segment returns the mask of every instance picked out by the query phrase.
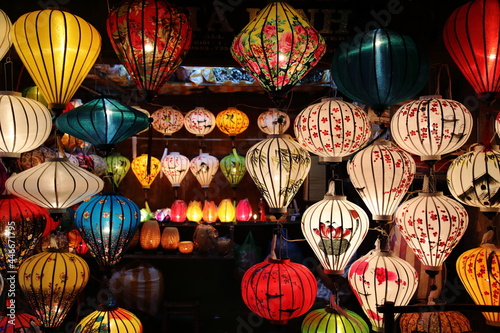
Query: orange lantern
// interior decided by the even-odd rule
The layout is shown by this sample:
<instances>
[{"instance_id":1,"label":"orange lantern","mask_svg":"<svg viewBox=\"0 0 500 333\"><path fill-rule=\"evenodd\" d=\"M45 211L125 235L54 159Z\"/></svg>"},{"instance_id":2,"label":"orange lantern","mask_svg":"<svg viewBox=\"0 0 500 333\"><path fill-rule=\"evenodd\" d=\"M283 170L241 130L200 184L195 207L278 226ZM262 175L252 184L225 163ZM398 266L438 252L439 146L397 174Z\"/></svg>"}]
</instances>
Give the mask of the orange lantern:
<instances>
[{"instance_id":1,"label":"orange lantern","mask_svg":"<svg viewBox=\"0 0 500 333\"><path fill-rule=\"evenodd\" d=\"M187 207L186 216L189 221L199 223L201 220L203 216L203 212L201 204L199 201L191 201Z\"/></svg>"},{"instance_id":2,"label":"orange lantern","mask_svg":"<svg viewBox=\"0 0 500 333\"><path fill-rule=\"evenodd\" d=\"M230 107L225 110L218 113L216 119L216 124L220 131L230 136L233 141L235 136L242 133L248 128L249 124L249 119L247 115L242 111L234 107Z\"/></svg>"},{"instance_id":3,"label":"orange lantern","mask_svg":"<svg viewBox=\"0 0 500 333\"><path fill-rule=\"evenodd\" d=\"M212 201L205 200L203 208L203 221L209 223L213 223L217 221L217 217L218 217L217 213L218 209L214 202Z\"/></svg>"},{"instance_id":4,"label":"orange lantern","mask_svg":"<svg viewBox=\"0 0 500 333\"><path fill-rule=\"evenodd\" d=\"M187 254L189 254L193 252L194 248L194 243L191 241L181 241L183 242L179 242L178 248L180 253Z\"/></svg>"},{"instance_id":5,"label":"orange lantern","mask_svg":"<svg viewBox=\"0 0 500 333\"><path fill-rule=\"evenodd\" d=\"M402 314L400 320L400 325L401 333L423 332L442 333L458 333L471 331L470 321L461 313L456 311L445 311L443 312L429 312L407 313Z\"/></svg>"},{"instance_id":6,"label":"orange lantern","mask_svg":"<svg viewBox=\"0 0 500 333\"><path fill-rule=\"evenodd\" d=\"M160 245L161 239L161 233L159 225L156 220L148 220L143 223L140 234L140 244L143 249L148 250L152 250L156 249Z\"/></svg>"},{"instance_id":7,"label":"orange lantern","mask_svg":"<svg viewBox=\"0 0 500 333\"><path fill-rule=\"evenodd\" d=\"M232 200L230 199L224 199L220 202L218 210L218 215L220 222L227 223L233 222L235 219L235 215L236 213L234 205Z\"/></svg>"},{"instance_id":8,"label":"orange lantern","mask_svg":"<svg viewBox=\"0 0 500 333\"><path fill-rule=\"evenodd\" d=\"M179 230L175 227L166 227L165 229L164 227L161 237L161 245L163 249L168 250L176 250L178 247L180 239Z\"/></svg>"}]
</instances>

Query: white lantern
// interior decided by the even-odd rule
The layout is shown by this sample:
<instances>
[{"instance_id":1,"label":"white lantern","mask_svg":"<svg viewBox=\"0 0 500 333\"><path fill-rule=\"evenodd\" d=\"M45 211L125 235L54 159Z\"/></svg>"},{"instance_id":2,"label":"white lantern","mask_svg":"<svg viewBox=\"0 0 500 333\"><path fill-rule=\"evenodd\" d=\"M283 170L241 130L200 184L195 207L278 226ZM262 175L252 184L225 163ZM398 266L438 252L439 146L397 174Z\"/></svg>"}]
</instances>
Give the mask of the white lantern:
<instances>
[{"instance_id":1,"label":"white lantern","mask_svg":"<svg viewBox=\"0 0 500 333\"><path fill-rule=\"evenodd\" d=\"M214 177L219 167L219 162L217 158L207 153L201 153L200 155L192 159L190 163L190 169L202 187L202 188L207 189Z\"/></svg>"},{"instance_id":2,"label":"white lantern","mask_svg":"<svg viewBox=\"0 0 500 333\"><path fill-rule=\"evenodd\" d=\"M372 214L372 220L391 221L394 212L403 198L412 182L416 171L416 165L411 155L396 147L390 145L386 140L378 140L372 145L358 152L349 162L347 166L347 170L352 183L362 199Z\"/></svg>"},{"instance_id":3,"label":"white lantern","mask_svg":"<svg viewBox=\"0 0 500 333\"><path fill-rule=\"evenodd\" d=\"M31 99L22 97L20 93L14 92L0 92L0 157L14 157L19 158L21 153L30 151L36 149L46 141L50 134L52 127L52 120L50 111L41 103Z\"/></svg>"},{"instance_id":4,"label":"white lantern","mask_svg":"<svg viewBox=\"0 0 500 333\"><path fill-rule=\"evenodd\" d=\"M168 137L174 133L180 130L184 124L184 117L181 112L169 106L164 107L153 112L151 117L153 118L152 127L157 131Z\"/></svg>"},{"instance_id":5,"label":"white lantern","mask_svg":"<svg viewBox=\"0 0 500 333\"><path fill-rule=\"evenodd\" d=\"M266 134L271 135L275 135L282 134L289 128L290 124L290 119L288 115L284 112L280 111L276 108L272 108L267 111L260 114L257 120L257 123L260 130Z\"/></svg>"},{"instance_id":6,"label":"white lantern","mask_svg":"<svg viewBox=\"0 0 500 333\"><path fill-rule=\"evenodd\" d=\"M369 220L367 215L362 208L348 201L345 196L335 194L334 182L331 182L328 191L322 200L307 208L302 217L302 231L307 241L322 265L326 274L331 274L340 275L344 273L344 269L355 252L366 236L369 226Z\"/></svg>"},{"instance_id":7,"label":"white lantern","mask_svg":"<svg viewBox=\"0 0 500 333\"><path fill-rule=\"evenodd\" d=\"M210 133L214 128L216 124L216 119L213 113L203 107L198 107L188 112L185 116L184 121L184 125L187 131L194 134L198 137L202 137L205 135Z\"/></svg>"},{"instance_id":8,"label":"white lantern","mask_svg":"<svg viewBox=\"0 0 500 333\"><path fill-rule=\"evenodd\" d=\"M255 184L270 207L269 211L272 213L285 213L288 206L299 189L309 172L311 164L311 159L309 153L287 135L270 135L269 138L258 143L251 147L246 154L245 163L248 172L251 176Z\"/></svg>"},{"instance_id":9,"label":"white lantern","mask_svg":"<svg viewBox=\"0 0 500 333\"><path fill-rule=\"evenodd\" d=\"M43 163L8 178L6 182L6 188L12 193L45 208L48 208L51 213L59 213L71 206L78 203L102 190L104 183L102 179L95 175L83 169L72 164L65 158L52 158Z\"/></svg>"},{"instance_id":10,"label":"white lantern","mask_svg":"<svg viewBox=\"0 0 500 333\"><path fill-rule=\"evenodd\" d=\"M165 156L161 162L162 171L174 188L179 187L182 181L188 172L190 167L190 162L187 157L182 155L178 152L171 152L166 156Z\"/></svg>"},{"instance_id":11,"label":"white lantern","mask_svg":"<svg viewBox=\"0 0 500 333\"><path fill-rule=\"evenodd\" d=\"M6 13L1 10L0 11L0 60L3 58L10 48L12 44L12 42L10 36L10 32L12 25L12 24L9 18L6 14Z\"/></svg>"},{"instance_id":12,"label":"white lantern","mask_svg":"<svg viewBox=\"0 0 500 333\"><path fill-rule=\"evenodd\" d=\"M319 161L328 163L333 162L341 162L343 157L346 157L360 150L369 140L371 136L371 126L369 122L367 114L359 107L350 103L344 102L339 98L324 98L321 102L309 106L299 113L294 122L294 132L299 143L308 151L319 156Z\"/></svg>"},{"instance_id":13,"label":"white lantern","mask_svg":"<svg viewBox=\"0 0 500 333\"><path fill-rule=\"evenodd\" d=\"M372 329L377 332L384 332L383 320L385 315L377 311L377 306L382 305L386 302L393 302L397 306L404 306L408 304L416 290L418 285L418 275L415 269L409 263L398 257L389 251L381 251L376 249L364 256L354 262L349 269L349 283L363 310L372 324Z\"/></svg>"},{"instance_id":14,"label":"white lantern","mask_svg":"<svg viewBox=\"0 0 500 333\"><path fill-rule=\"evenodd\" d=\"M468 224L468 215L466 210L461 204L450 198L444 196L442 192L422 192L416 197L402 203L394 215L394 220L405 240L415 255L423 264L424 270L437 271L441 271L443 263L460 240L466 231Z\"/></svg>"},{"instance_id":15,"label":"white lantern","mask_svg":"<svg viewBox=\"0 0 500 333\"><path fill-rule=\"evenodd\" d=\"M391 135L395 142L403 149L412 154L420 156L422 161L436 161L441 159L441 155L447 154L455 151L464 145L467 141L471 133L473 124L473 119L471 114L465 106L458 102L453 100L443 99L438 95L433 96L422 96L419 100L410 102L401 106L391 119Z\"/></svg>"}]
</instances>

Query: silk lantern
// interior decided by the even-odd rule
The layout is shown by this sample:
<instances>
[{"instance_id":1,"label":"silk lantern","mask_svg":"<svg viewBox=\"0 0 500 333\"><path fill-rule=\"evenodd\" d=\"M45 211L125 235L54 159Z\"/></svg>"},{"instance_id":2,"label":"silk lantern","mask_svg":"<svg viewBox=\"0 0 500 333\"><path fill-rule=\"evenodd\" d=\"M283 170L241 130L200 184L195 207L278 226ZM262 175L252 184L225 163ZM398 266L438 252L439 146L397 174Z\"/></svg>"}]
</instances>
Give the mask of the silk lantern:
<instances>
[{"instance_id":1,"label":"silk lantern","mask_svg":"<svg viewBox=\"0 0 500 333\"><path fill-rule=\"evenodd\" d=\"M341 92L351 99L370 106L379 115L389 106L400 102L417 95L426 84L429 70L429 62L423 49L413 40L409 36L384 28L359 33L349 40L342 43L333 56L332 69L332 75L335 82Z\"/></svg>"},{"instance_id":2,"label":"silk lantern","mask_svg":"<svg viewBox=\"0 0 500 333\"><path fill-rule=\"evenodd\" d=\"M219 167L219 162L217 158L207 153L202 153L198 156L197 156L190 161L190 169L193 174L196 178L203 189L208 189L210 184L214 177Z\"/></svg>"},{"instance_id":3,"label":"silk lantern","mask_svg":"<svg viewBox=\"0 0 500 333\"><path fill-rule=\"evenodd\" d=\"M242 199L237 203L236 210L236 217L237 221L249 221L253 214L252 207L248 199Z\"/></svg>"},{"instance_id":4,"label":"silk lantern","mask_svg":"<svg viewBox=\"0 0 500 333\"><path fill-rule=\"evenodd\" d=\"M309 153L287 135L273 135L268 138L252 146L247 152L245 162L247 169L255 184L268 204L270 213L286 213L288 206L299 189L308 174L311 164L311 159Z\"/></svg>"},{"instance_id":5,"label":"silk lantern","mask_svg":"<svg viewBox=\"0 0 500 333\"><path fill-rule=\"evenodd\" d=\"M486 243L477 248L470 249L459 256L456 263L456 268L459 278L470 296L477 305L489 305L500 306L500 248L490 243ZM486 320L486 324L491 326L500 327L500 312L482 312Z\"/></svg>"},{"instance_id":6,"label":"silk lantern","mask_svg":"<svg viewBox=\"0 0 500 333\"><path fill-rule=\"evenodd\" d=\"M213 223L217 221L218 215L218 209L214 202L213 201L205 200L203 207L202 214L203 221L207 223Z\"/></svg>"},{"instance_id":7,"label":"silk lantern","mask_svg":"<svg viewBox=\"0 0 500 333\"><path fill-rule=\"evenodd\" d=\"M12 44L12 42L10 34L12 26L12 24L9 18L5 12L1 10L0 11L0 32L1 30L0 39L0 60L3 60L2 59L9 50Z\"/></svg>"},{"instance_id":8,"label":"silk lantern","mask_svg":"<svg viewBox=\"0 0 500 333\"><path fill-rule=\"evenodd\" d=\"M40 320L42 326L46 328L56 328L61 325L71 307L80 293L85 287L88 281L90 275L89 268L85 260L75 254L69 253L56 248L49 248L48 250L29 257L21 265L18 272L19 279L18 280L20 287L36 317Z\"/></svg>"},{"instance_id":9,"label":"silk lantern","mask_svg":"<svg viewBox=\"0 0 500 333\"><path fill-rule=\"evenodd\" d=\"M332 274L339 275L343 274L346 266L366 236L369 226L369 220L367 215L362 208L347 200L346 196L335 194L335 183L331 181L328 191L322 200L307 208L302 217L301 227L304 235L308 243L321 263L326 274Z\"/></svg>"},{"instance_id":10,"label":"silk lantern","mask_svg":"<svg viewBox=\"0 0 500 333\"><path fill-rule=\"evenodd\" d=\"M274 259L268 258L265 261L252 266L245 272L242 279L241 286L242 298L247 307L254 313L264 318L269 320L274 324L287 324L288 320L301 316L309 310L315 301L317 290L317 283L315 278L308 268L300 264L292 262L288 259Z\"/></svg>"},{"instance_id":11,"label":"silk lantern","mask_svg":"<svg viewBox=\"0 0 500 333\"><path fill-rule=\"evenodd\" d=\"M3 314L0 318L0 331L6 333L14 333L18 332L29 333L43 333L39 326L40 324L39 320L34 316L20 311L16 311L14 319L9 316ZM8 310L11 305L8 305L7 308ZM11 306L15 308L15 304Z\"/></svg>"},{"instance_id":12,"label":"silk lantern","mask_svg":"<svg viewBox=\"0 0 500 333\"><path fill-rule=\"evenodd\" d=\"M190 201L190 202L187 207L186 213L186 217L190 222L194 222L199 223L201 220L203 216L203 212L201 204L199 201L193 200L195 201Z\"/></svg>"},{"instance_id":13,"label":"silk lantern","mask_svg":"<svg viewBox=\"0 0 500 333\"><path fill-rule=\"evenodd\" d=\"M184 123L184 117L181 112L169 106L164 107L159 109L152 113L152 127L157 131L164 135L164 136L169 137L174 133L178 131L183 127Z\"/></svg>"},{"instance_id":14,"label":"silk lantern","mask_svg":"<svg viewBox=\"0 0 500 333\"><path fill-rule=\"evenodd\" d=\"M282 100L288 91L292 89L320 60L326 50L326 45L323 38L291 5L283 1L273 1L260 11L243 29L235 38L231 47L233 58L253 76L266 91L270 93L271 98L276 101Z\"/></svg>"},{"instance_id":15,"label":"silk lantern","mask_svg":"<svg viewBox=\"0 0 500 333\"><path fill-rule=\"evenodd\" d=\"M130 160L119 153L116 152L109 155L104 158L107 164L106 171L109 180L113 187L117 189L119 185L123 179L126 175L130 168Z\"/></svg>"},{"instance_id":16,"label":"silk lantern","mask_svg":"<svg viewBox=\"0 0 500 333\"><path fill-rule=\"evenodd\" d=\"M471 331L471 326L469 320L462 313L455 311L444 311L442 312L429 312L407 313L402 314L400 320L400 325L401 333L425 332L442 333L463 333Z\"/></svg>"},{"instance_id":17,"label":"silk lantern","mask_svg":"<svg viewBox=\"0 0 500 333\"><path fill-rule=\"evenodd\" d=\"M376 249L356 260L350 267L348 279L351 287L363 310L372 324L372 329L377 332L384 332L384 327L383 322L384 318L384 314L378 312L377 307L385 302L394 302L396 306L404 306L408 304L416 290L418 285L418 276L416 270L407 262L397 257L391 251L382 251Z\"/></svg>"},{"instance_id":18,"label":"silk lantern","mask_svg":"<svg viewBox=\"0 0 500 333\"><path fill-rule=\"evenodd\" d=\"M220 162L220 167L223 174L229 182L234 189L238 186L246 172L245 158L237 153L235 149L233 149L233 152L223 158Z\"/></svg>"},{"instance_id":19,"label":"silk lantern","mask_svg":"<svg viewBox=\"0 0 500 333\"><path fill-rule=\"evenodd\" d=\"M453 60L481 99L492 102L500 91L500 67L498 63L500 48L500 23L497 19L500 15L500 5L497 0L475 0L458 7L449 17L444 25L443 36L444 43Z\"/></svg>"},{"instance_id":20,"label":"silk lantern","mask_svg":"<svg viewBox=\"0 0 500 333\"><path fill-rule=\"evenodd\" d=\"M165 227L162 232L161 239L161 247L166 250L176 250L178 246L180 239L179 230L175 227Z\"/></svg>"},{"instance_id":21,"label":"silk lantern","mask_svg":"<svg viewBox=\"0 0 500 333\"><path fill-rule=\"evenodd\" d=\"M159 160L153 156L150 156L146 154L142 154L134 159L131 164L132 170L138 180L141 184L144 190L148 190L158 174L161 169L161 164Z\"/></svg>"},{"instance_id":22,"label":"silk lantern","mask_svg":"<svg viewBox=\"0 0 500 333\"><path fill-rule=\"evenodd\" d=\"M249 119L247 115L242 111L234 107L229 107L229 108L218 113L216 117L216 124L220 131L229 136L233 141L235 136L242 133L248 128L249 124Z\"/></svg>"},{"instance_id":23,"label":"silk lantern","mask_svg":"<svg viewBox=\"0 0 500 333\"><path fill-rule=\"evenodd\" d=\"M301 328L301 333L325 333L329 332L336 333L371 333L368 325L362 317L354 312L349 310L343 310L339 311L330 307L325 307L327 308L313 310L306 315L302 323Z\"/></svg>"},{"instance_id":24,"label":"silk lantern","mask_svg":"<svg viewBox=\"0 0 500 333\"><path fill-rule=\"evenodd\" d=\"M466 143L472 131L473 119L471 114L463 104L449 99L443 99L438 95L432 96L423 96L418 100L407 103L400 107L391 119L391 133L392 137L399 147L412 154L420 156L422 161L437 161L441 159L441 155L444 155L456 151Z\"/></svg>"},{"instance_id":25,"label":"silk lantern","mask_svg":"<svg viewBox=\"0 0 500 333\"><path fill-rule=\"evenodd\" d=\"M177 69L191 44L192 32L188 17L184 12L173 5L163 0L129 0L114 6L109 13L106 23L107 32L114 50L132 78L137 88L144 92L147 100L151 100Z\"/></svg>"},{"instance_id":26,"label":"silk lantern","mask_svg":"<svg viewBox=\"0 0 500 333\"><path fill-rule=\"evenodd\" d=\"M48 107L48 104L43 95L43 94L40 89L36 86L30 86L32 87L25 88L22 92L22 96L39 102L45 106L46 107Z\"/></svg>"},{"instance_id":27,"label":"silk lantern","mask_svg":"<svg viewBox=\"0 0 500 333\"><path fill-rule=\"evenodd\" d=\"M100 52L101 46L101 37L98 31L91 25L80 17L65 11L53 9L47 9L27 13L18 18L12 27L11 35L13 44L21 60L35 83L39 87L52 110L62 111L80 86L92 67Z\"/></svg>"},{"instance_id":28,"label":"silk lantern","mask_svg":"<svg viewBox=\"0 0 500 333\"><path fill-rule=\"evenodd\" d=\"M170 218L172 222L182 223L186 221L186 218L187 206L184 200L175 200L171 208L171 213Z\"/></svg>"},{"instance_id":29,"label":"silk lantern","mask_svg":"<svg viewBox=\"0 0 500 333\"><path fill-rule=\"evenodd\" d=\"M124 249L134 234L140 222L139 217L140 211L137 205L129 199L113 193L94 196L81 204L76 211L75 216L75 224L89 248L92 255L95 258L101 269L107 270L121 260Z\"/></svg>"},{"instance_id":30,"label":"silk lantern","mask_svg":"<svg viewBox=\"0 0 500 333\"><path fill-rule=\"evenodd\" d=\"M343 157L349 156L364 147L371 137L371 126L366 113L359 107L336 98L323 98L321 102L309 106L300 112L294 120L294 132L300 145L311 153L318 155L320 162L341 162Z\"/></svg>"},{"instance_id":31,"label":"silk lantern","mask_svg":"<svg viewBox=\"0 0 500 333\"><path fill-rule=\"evenodd\" d=\"M103 305L99 305L97 310L91 313L85 317L79 322L74 331L76 333L106 332L113 333L123 332L134 333L143 333L143 327L139 319L130 311L117 307L115 303L112 300L109 304Z\"/></svg>"},{"instance_id":32,"label":"silk lantern","mask_svg":"<svg viewBox=\"0 0 500 333\"><path fill-rule=\"evenodd\" d=\"M161 231L158 222L155 220L149 220L142 223L140 234L140 243L141 247L145 250L153 250L157 249L160 244L161 240Z\"/></svg>"},{"instance_id":33,"label":"silk lantern","mask_svg":"<svg viewBox=\"0 0 500 333\"><path fill-rule=\"evenodd\" d=\"M188 172L189 172L190 162L186 156L182 155L178 152L171 152L161 160L161 169L163 173L171 183L173 188L178 188Z\"/></svg>"},{"instance_id":34,"label":"silk lantern","mask_svg":"<svg viewBox=\"0 0 500 333\"><path fill-rule=\"evenodd\" d=\"M201 137L212 132L216 124L216 119L213 113L203 107L198 107L188 112L185 116L184 121L184 125L187 131L201 138Z\"/></svg>"},{"instance_id":35,"label":"silk lantern","mask_svg":"<svg viewBox=\"0 0 500 333\"><path fill-rule=\"evenodd\" d=\"M217 213L219 218L220 222L225 223L229 223L234 221L236 212L235 209L233 202L231 199L223 199L219 204Z\"/></svg>"},{"instance_id":36,"label":"silk lantern","mask_svg":"<svg viewBox=\"0 0 500 333\"><path fill-rule=\"evenodd\" d=\"M274 135L283 134L289 128L290 124L290 119L287 113L280 111L276 108L272 108L260 114L257 120L257 124L260 130L266 134L270 135Z\"/></svg>"},{"instance_id":37,"label":"silk lantern","mask_svg":"<svg viewBox=\"0 0 500 333\"><path fill-rule=\"evenodd\" d=\"M372 214L372 219L382 221L391 221L394 212L405 195L413 180L416 170L416 164L411 155L383 140L378 140L373 144L357 153L348 161L347 170L351 181L361 198Z\"/></svg>"},{"instance_id":38,"label":"silk lantern","mask_svg":"<svg viewBox=\"0 0 500 333\"><path fill-rule=\"evenodd\" d=\"M66 208L70 207L95 194L102 190L104 183L99 177L83 169L68 162L67 158L53 158L43 163L10 177L6 183L6 188L12 193L47 209L52 213L59 213L64 212Z\"/></svg>"},{"instance_id":39,"label":"silk lantern","mask_svg":"<svg viewBox=\"0 0 500 333\"><path fill-rule=\"evenodd\" d=\"M141 111L137 110L112 99L101 97L84 104L65 113L58 117L56 121L57 128L63 132L74 136L85 141L93 144L98 148L104 150L111 150L115 144L124 140L149 127L149 117Z\"/></svg>"}]
</instances>

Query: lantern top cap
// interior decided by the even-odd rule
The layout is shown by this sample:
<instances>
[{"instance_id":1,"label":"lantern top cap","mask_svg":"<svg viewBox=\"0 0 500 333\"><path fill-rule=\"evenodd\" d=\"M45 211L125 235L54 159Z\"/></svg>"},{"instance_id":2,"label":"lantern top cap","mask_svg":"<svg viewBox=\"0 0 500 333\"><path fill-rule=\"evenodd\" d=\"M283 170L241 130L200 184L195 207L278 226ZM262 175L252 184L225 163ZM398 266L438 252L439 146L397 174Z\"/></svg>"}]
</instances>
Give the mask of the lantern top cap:
<instances>
[{"instance_id":1,"label":"lantern top cap","mask_svg":"<svg viewBox=\"0 0 500 333\"><path fill-rule=\"evenodd\" d=\"M22 93L15 91L0 91L0 95L9 95L18 97L22 97Z\"/></svg>"},{"instance_id":2,"label":"lantern top cap","mask_svg":"<svg viewBox=\"0 0 500 333\"><path fill-rule=\"evenodd\" d=\"M321 97L321 102L336 101L343 101L343 98L341 97L323 97L322 99Z\"/></svg>"},{"instance_id":3,"label":"lantern top cap","mask_svg":"<svg viewBox=\"0 0 500 333\"><path fill-rule=\"evenodd\" d=\"M271 263L282 264L291 262L289 258L283 258L279 259L273 258L268 258L267 261L269 261Z\"/></svg>"},{"instance_id":4,"label":"lantern top cap","mask_svg":"<svg viewBox=\"0 0 500 333\"><path fill-rule=\"evenodd\" d=\"M418 196L426 197L430 197L443 196L443 192L439 191L440 192L422 192L418 193Z\"/></svg>"},{"instance_id":5,"label":"lantern top cap","mask_svg":"<svg viewBox=\"0 0 500 333\"><path fill-rule=\"evenodd\" d=\"M434 99L442 99L442 95L424 95L419 97L419 100Z\"/></svg>"}]
</instances>

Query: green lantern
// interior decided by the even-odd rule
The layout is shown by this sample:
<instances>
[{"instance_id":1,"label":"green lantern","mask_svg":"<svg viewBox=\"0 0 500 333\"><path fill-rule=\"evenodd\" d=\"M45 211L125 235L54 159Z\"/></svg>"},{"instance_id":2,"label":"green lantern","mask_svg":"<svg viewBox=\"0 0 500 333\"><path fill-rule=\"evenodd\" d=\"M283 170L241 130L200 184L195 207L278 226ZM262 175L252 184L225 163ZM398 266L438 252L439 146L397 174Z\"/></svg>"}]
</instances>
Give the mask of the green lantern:
<instances>
[{"instance_id":1,"label":"green lantern","mask_svg":"<svg viewBox=\"0 0 500 333\"><path fill-rule=\"evenodd\" d=\"M362 317L354 312L349 310L335 309L328 306L323 309L319 309L309 312L304 319L301 328L301 333L325 333L329 332L334 333L369 333L370 331L369 327Z\"/></svg>"},{"instance_id":2,"label":"green lantern","mask_svg":"<svg viewBox=\"0 0 500 333\"><path fill-rule=\"evenodd\" d=\"M222 172L229 182L233 188L236 188L242 179L245 173L246 173L245 158L237 153L235 148L231 153L224 157L220 162L220 167Z\"/></svg>"},{"instance_id":3,"label":"green lantern","mask_svg":"<svg viewBox=\"0 0 500 333\"><path fill-rule=\"evenodd\" d=\"M120 183L128 172L130 168L130 160L119 153L114 153L104 158L107 165L106 170L106 174L110 177L108 178L112 185L114 190L116 191Z\"/></svg>"},{"instance_id":4,"label":"green lantern","mask_svg":"<svg viewBox=\"0 0 500 333\"><path fill-rule=\"evenodd\" d=\"M48 108L48 104L42 92L38 87L39 86L32 86L23 90L22 93L23 97L29 98L35 100L39 102Z\"/></svg>"}]
</instances>

